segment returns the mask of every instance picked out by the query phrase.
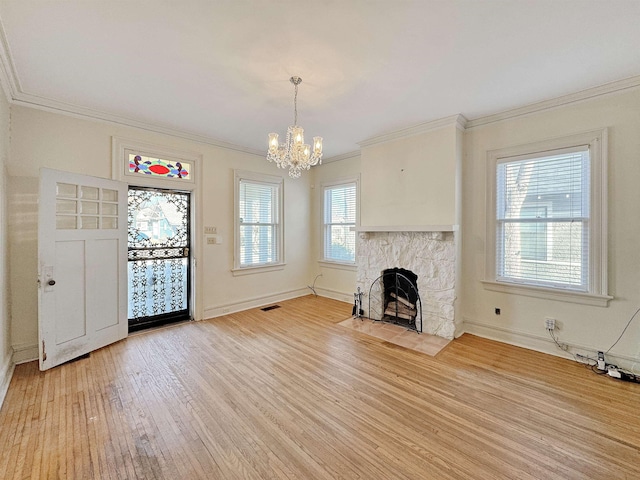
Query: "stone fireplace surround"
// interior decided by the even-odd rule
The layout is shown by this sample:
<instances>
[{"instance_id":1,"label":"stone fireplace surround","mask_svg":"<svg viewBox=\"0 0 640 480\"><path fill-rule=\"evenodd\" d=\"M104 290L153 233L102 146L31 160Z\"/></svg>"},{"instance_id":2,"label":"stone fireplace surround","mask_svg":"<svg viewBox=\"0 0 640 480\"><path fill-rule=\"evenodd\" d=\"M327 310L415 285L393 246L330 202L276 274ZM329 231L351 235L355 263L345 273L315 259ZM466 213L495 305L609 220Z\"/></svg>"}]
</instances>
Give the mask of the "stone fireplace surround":
<instances>
[{"instance_id":1,"label":"stone fireplace surround","mask_svg":"<svg viewBox=\"0 0 640 480\"><path fill-rule=\"evenodd\" d=\"M396 267L408 269L418 275L417 285L422 304L422 325L424 333L436 335L453 340L455 332L454 313L456 266L456 253L454 231L361 231L357 236L357 285L365 294L362 300L365 317L369 315L369 290L373 282L382 274L383 270ZM373 311L373 303L380 300L371 298Z\"/></svg>"}]
</instances>

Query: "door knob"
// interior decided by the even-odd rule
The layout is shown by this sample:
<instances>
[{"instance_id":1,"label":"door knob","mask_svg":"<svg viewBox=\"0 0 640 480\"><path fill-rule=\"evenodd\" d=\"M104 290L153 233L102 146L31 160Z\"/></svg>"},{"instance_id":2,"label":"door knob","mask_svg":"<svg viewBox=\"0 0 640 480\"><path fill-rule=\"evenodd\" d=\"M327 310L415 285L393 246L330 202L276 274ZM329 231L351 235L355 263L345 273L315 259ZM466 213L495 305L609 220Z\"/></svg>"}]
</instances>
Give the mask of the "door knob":
<instances>
[{"instance_id":1,"label":"door knob","mask_svg":"<svg viewBox=\"0 0 640 480\"><path fill-rule=\"evenodd\" d=\"M48 281L48 285L50 286L54 286L56 284L55 280L51 279Z\"/></svg>"}]
</instances>

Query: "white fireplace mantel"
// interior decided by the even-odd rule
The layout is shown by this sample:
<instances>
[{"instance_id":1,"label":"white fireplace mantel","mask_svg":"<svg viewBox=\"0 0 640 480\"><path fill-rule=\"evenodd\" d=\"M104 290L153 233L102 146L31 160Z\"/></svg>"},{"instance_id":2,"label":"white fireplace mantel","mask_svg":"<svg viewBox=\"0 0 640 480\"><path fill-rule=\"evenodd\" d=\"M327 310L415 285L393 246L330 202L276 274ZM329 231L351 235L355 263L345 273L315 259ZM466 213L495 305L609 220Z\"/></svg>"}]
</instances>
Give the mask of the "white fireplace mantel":
<instances>
[{"instance_id":1,"label":"white fireplace mantel","mask_svg":"<svg viewBox=\"0 0 640 480\"><path fill-rule=\"evenodd\" d=\"M370 232L453 232L458 231L458 225L416 225L412 226L359 226L355 229L357 233Z\"/></svg>"}]
</instances>

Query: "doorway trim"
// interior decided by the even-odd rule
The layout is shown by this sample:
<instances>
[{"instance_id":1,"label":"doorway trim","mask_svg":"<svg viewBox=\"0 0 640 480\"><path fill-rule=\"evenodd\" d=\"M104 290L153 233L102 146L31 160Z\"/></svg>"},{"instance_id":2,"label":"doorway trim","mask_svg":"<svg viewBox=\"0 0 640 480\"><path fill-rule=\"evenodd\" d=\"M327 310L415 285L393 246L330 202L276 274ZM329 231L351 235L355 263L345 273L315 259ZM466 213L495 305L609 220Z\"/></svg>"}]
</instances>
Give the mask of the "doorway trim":
<instances>
[{"instance_id":1,"label":"doorway trim","mask_svg":"<svg viewBox=\"0 0 640 480\"><path fill-rule=\"evenodd\" d=\"M190 220L192 225L191 242L191 284L190 301L193 310L192 315L194 320L203 320L202 280L203 276L199 261L202 257L203 240L202 213L202 154L178 149L164 145L158 145L136 140L112 136L112 178L127 183L128 186L141 187L160 188L187 191L191 193L191 216ZM125 175L125 169L128 164L127 155L129 150L155 157L167 159L186 160L193 165L192 174L193 179L189 182L182 182L178 179L142 175L138 177L131 175Z\"/></svg>"}]
</instances>

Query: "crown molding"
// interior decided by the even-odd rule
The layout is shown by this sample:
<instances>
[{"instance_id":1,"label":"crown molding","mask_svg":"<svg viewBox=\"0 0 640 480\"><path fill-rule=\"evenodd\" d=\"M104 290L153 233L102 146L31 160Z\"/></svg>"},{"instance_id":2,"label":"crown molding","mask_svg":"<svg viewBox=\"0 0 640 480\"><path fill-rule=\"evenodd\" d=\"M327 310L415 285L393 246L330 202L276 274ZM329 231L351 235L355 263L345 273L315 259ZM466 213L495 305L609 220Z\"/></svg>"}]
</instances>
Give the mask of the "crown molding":
<instances>
[{"instance_id":1,"label":"crown molding","mask_svg":"<svg viewBox=\"0 0 640 480\"><path fill-rule=\"evenodd\" d=\"M177 129L153 122L145 122L126 117L25 93L22 88L14 63L3 23L0 18L0 84L8 103L81 118L127 126L223 148L263 157L263 151L230 143L207 136ZM454 125L462 131L571 104L640 87L640 74L566 95L508 110L467 120L461 113L435 120L414 125L366 139L358 143L360 149L374 145L420 134ZM355 157L360 154L359 150L328 158L324 162L329 163Z\"/></svg>"},{"instance_id":2,"label":"crown molding","mask_svg":"<svg viewBox=\"0 0 640 480\"><path fill-rule=\"evenodd\" d=\"M14 64L3 23L0 18L0 85L4 92L8 102L11 103L17 93L21 91L21 86Z\"/></svg>"},{"instance_id":3,"label":"crown molding","mask_svg":"<svg viewBox=\"0 0 640 480\"><path fill-rule=\"evenodd\" d=\"M363 148L378 144L396 140L432 131L451 126L464 130L466 128L467 120L462 114L457 114L435 120L421 123L401 129L383 134L358 142L358 145Z\"/></svg>"},{"instance_id":4,"label":"crown molding","mask_svg":"<svg viewBox=\"0 0 640 480\"><path fill-rule=\"evenodd\" d=\"M469 129L518 117L556 108L562 106L616 93L635 88L640 87L640 75L638 75L587 89L570 94L535 103L493 114L476 118L468 121L465 128Z\"/></svg>"},{"instance_id":5,"label":"crown molding","mask_svg":"<svg viewBox=\"0 0 640 480\"><path fill-rule=\"evenodd\" d=\"M263 157L265 152L254 149L222 141L214 138L177 129L156 123L139 121L134 119L105 112L49 99L29 94L21 93L14 96L12 103L16 105L74 117L86 120L89 119L114 124L127 126L201 143Z\"/></svg>"},{"instance_id":6,"label":"crown molding","mask_svg":"<svg viewBox=\"0 0 640 480\"><path fill-rule=\"evenodd\" d=\"M336 162L339 161L345 160L357 157L359 157L361 154L360 150L355 150L357 151L353 151L338 155L331 157L328 158L323 160L323 164Z\"/></svg>"},{"instance_id":7,"label":"crown molding","mask_svg":"<svg viewBox=\"0 0 640 480\"><path fill-rule=\"evenodd\" d=\"M263 157L265 152L254 149L222 141L214 138L177 129L156 123L139 121L134 119L59 101L26 93L22 88L14 64L3 23L0 18L0 85L4 91L7 101L11 104L65 115L86 120L89 119L114 124L127 126L223 148Z\"/></svg>"}]
</instances>

